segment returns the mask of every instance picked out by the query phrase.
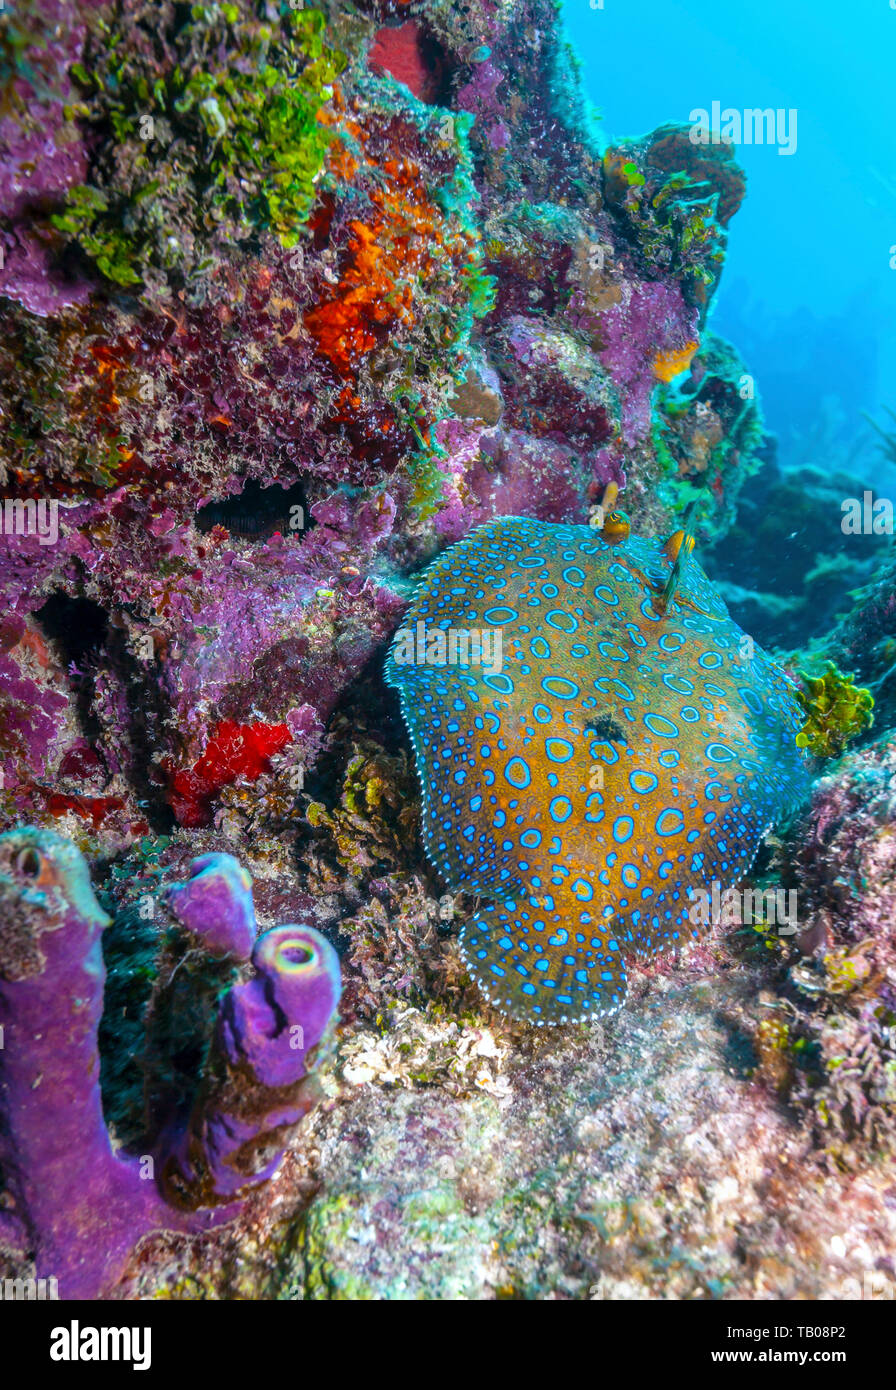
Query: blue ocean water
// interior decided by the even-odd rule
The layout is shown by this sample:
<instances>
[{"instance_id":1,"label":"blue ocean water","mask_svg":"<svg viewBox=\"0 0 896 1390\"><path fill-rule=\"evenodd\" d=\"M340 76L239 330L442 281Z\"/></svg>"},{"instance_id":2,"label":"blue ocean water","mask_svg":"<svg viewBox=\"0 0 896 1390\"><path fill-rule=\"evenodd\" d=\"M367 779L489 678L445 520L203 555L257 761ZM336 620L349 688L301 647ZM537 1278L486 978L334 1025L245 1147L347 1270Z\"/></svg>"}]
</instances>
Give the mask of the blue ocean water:
<instances>
[{"instance_id":1,"label":"blue ocean water","mask_svg":"<svg viewBox=\"0 0 896 1390\"><path fill-rule=\"evenodd\" d=\"M736 343L757 380L769 426L778 435L781 463L849 464L869 480L892 481L896 473L882 463L863 411L892 426L882 410L896 401L896 0L757 0L745 5L719 4L717 0L563 0L566 28L582 63L585 91L601 118L600 137L605 145L671 121L689 124L694 110L770 108L796 112L794 153L780 153L776 144L737 144L737 156L748 176L747 199L731 224L728 260L711 315L711 327Z\"/></svg>"}]
</instances>

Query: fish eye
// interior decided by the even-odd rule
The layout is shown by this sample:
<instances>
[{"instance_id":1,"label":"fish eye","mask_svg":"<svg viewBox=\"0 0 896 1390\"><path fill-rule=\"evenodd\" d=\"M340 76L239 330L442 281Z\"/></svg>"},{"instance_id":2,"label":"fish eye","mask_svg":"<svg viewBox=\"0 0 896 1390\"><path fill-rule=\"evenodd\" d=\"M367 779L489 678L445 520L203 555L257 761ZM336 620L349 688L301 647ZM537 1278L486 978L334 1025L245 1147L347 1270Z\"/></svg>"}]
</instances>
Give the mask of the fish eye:
<instances>
[{"instance_id":1,"label":"fish eye","mask_svg":"<svg viewBox=\"0 0 896 1390\"><path fill-rule=\"evenodd\" d=\"M16 860L17 871L24 877L33 879L39 877L42 866L42 860L37 850L29 846L20 851Z\"/></svg>"}]
</instances>

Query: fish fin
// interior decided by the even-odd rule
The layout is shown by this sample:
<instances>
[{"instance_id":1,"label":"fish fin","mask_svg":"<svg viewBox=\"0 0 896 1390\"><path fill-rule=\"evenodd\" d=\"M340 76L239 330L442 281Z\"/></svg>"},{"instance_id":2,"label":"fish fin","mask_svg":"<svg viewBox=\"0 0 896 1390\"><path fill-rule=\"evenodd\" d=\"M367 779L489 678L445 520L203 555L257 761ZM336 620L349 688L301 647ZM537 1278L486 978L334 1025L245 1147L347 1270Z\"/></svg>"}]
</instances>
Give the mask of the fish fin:
<instances>
[{"instance_id":1,"label":"fish fin","mask_svg":"<svg viewBox=\"0 0 896 1390\"><path fill-rule=\"evenodd\" d=\"M661 615L666 614L681 580L688 559L695 547L695 531L699 499L695 499L687 507L684 518L684 527L666 540L663 550L673 562L671 571L662 592L655 600L655 606Z\"/></svg>"},{"instance_id":2,"label":"fish fin","mask_svg":"<svg viewBox=\"0 0 896 1390\"><path fill-rule=\"evenodd\" d=\"M609 929L600 935L592 926L585 946L574 944L577 931L581 935L581 926L574 924L568 930L559 914L548 913L519 899L483 909L461 929L460 946L472 977L491 1005L501 1012L520 1017L537 1026L585 1022L616 1013L624 1003L627 991L625 966L618 941Z\"/></svg>"},{"instance_id":3,"label":"fish fin","mask_svg":"<svg viewBox=\"0 0 896 1390\"><path fill-rule=\"evenodd\" d=\"M747 809L740 806L730 808L688 848L688 861L677 877L674 890L662 891L651 900L650 909L639 914L637 922L629 918L629 925L634 934L633 953L638 960L650 961L659 953L705 937L713 924L709 919L701 921L690 913L701 903L700 893L706 894L705 902L711 902L714 882L720 895L739 884L752 865L773 818L770 808L750 805Z\"/></svg>"},{"instance_id":4,"label":"fish fin","mask_svg":"<svg viewBox=\"0 0 896 1390\"><path fill-rule=\"evenodd\" d=\"M674 903L672 916L666 920L664 915L667 906L664 894L660 894L653 904L651 914L639 913L637 923L633 919L630 924L633 934L632 954L639 962L650 963L664 951L683 946L690 940L700 940L705 931L696 929L689 919L690 899L683 905Z\"/></svg>"}]
</instances>

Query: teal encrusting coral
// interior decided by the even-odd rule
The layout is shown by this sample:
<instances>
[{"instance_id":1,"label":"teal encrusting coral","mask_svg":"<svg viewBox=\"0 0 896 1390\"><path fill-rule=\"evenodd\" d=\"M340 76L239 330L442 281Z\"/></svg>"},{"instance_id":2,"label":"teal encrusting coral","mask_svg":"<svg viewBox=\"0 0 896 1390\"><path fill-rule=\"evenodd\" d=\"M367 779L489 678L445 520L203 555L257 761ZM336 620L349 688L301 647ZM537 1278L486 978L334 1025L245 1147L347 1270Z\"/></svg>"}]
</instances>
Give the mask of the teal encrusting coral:
<instances>
[{"instance_id":1,"label":"teal encrusting coral","mask_svg":"<svg viewBox=\"0 0 896 1390\"><path fill-rule=\"evenodd\" d=\"M472 975L496 1006L538 1024L571 1022L618 1011L626 994L626 956L648 959L693 932L689 889L731 885L748 869L767 830L798 803L807 788L806 759L795 743L801 717L793 684L738 628L678 532L663 545L620 532L609 541L591 528L505 518L477 530L441 556L427 571L390 653L386 680L400 691L423 788L425 850L452 887L492 899L461 932L462 948ZM680 578L668 605L662 600L677 562Z\"/></svg>"}]
</instances>

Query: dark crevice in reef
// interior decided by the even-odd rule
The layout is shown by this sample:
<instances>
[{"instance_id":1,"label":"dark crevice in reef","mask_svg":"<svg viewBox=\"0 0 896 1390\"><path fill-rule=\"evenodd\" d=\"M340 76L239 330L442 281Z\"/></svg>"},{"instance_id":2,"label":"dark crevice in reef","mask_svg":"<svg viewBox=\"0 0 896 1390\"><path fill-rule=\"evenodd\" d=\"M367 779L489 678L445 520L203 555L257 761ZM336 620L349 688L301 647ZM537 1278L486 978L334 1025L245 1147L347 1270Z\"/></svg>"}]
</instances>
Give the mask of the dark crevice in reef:
<instances>
[{"instance_id":1,"label":"dark crevice in reef","mask_svg":"<svg viewBox=\"0 0 896 1390\"><path fill-rule=\"evenodd\" d=\"M335 707L328 722L328 742L305 782L305 790L314 799L328 805L338 805L343 789L346 770L352 755L351 737L360 742L368 738L387 756L394 757L406 750L409 759L413 757L402 717L399 694L386 685L382 678L383 652L378 652L368 662L355 686L351 687ZM332 736L337 729L340 737Z\"/></svg>"},{"instance_id":2,"label":"dark crevice in reef","mask_svg":"<svg viewBox=\"0 0 896 1390\"><path fill-rule=\"evenodd\" d=\"M68 674L75 698L79 724L85 739L101 748L104 729L96 714L96 678L101 668L114 670L124 689L131 721L131 745L134 754L129 771L131 784L150 827L157 833L168 833L174 826L174 818L150 772L154 761L153 750L162 744L163 697L156 681L148 679L144 666L129 649L124 631L111 620L109 611L91 599L72 596L59 589L33 615L47 639L53 643Z\"/></svg>"},{"instance_id":3,"label":"dark crevice in reef","mask_svg":"<svg viewBox=\"0 0 896 1390\"><path fill-rule=\"evenodd\" d=\"M129 724L129 745L133 755L128 772L130 782L147 823L155 834L170 834L176 826L175 817L164 796L163 779L155 772L157 751L165 746L164 729L167 709L156 660L140 660L129 647L124 629L114 627L110 632L110 658L120 676L128 708Z\"/></svg>"},{"instance_id":4,"label":"dark crevice in reef","mask_svg":"<svg viewBox=\"0 0 896 1390\"><path fill-rule=\"evenodd\" d=\"M200 532L208 533L216 526L223 526L232 536L246 540L261 540L278 531L285 536L295 533L303 534L315 525L303 483L299 481L288 487L277 484L265 487L255 480L247 480L240 494L207 503L196 512L195 524Z\"/></svg>"},{"instance_id":5,"label":"dark crevice in reef","mask_svg":"<svg viewBox=\"0 0 896 1390\"><path fill-rule=\"evenodd\" d=\"M99 1036L100 1078L104 1115L119 1141L132 1152L151 1150L162 1131L176 1117L186 1119L207 1061L219 996L236 981L233 961L209 960L178 928L164 930L165 914L159 902L149 917L142 916L139 903L116 911L116 904L100 895L104 906L114 918L102 935L103 956L107 974Z\"/></svg>"},{"instance_id":6,"label":"dark crevice in reef","mask_svg":"<svg viewBox=\"0 0 896 1390\"><path fill-rule=\"evenodd\" d=\"M73 663L78 666L89 657L95 657L105 645L108 631L108 612L99 604L87 598L74 597L57 589L34 614L46 637L56 643L67 667Z\"/></svg>"},{"instance_id":7,"label":"dark crevice in reef","mask_svg":"<svg viewBox=\"0 0 896 1390\"><path fill-rule=\"evenodd\" d=\"M172 32L176 33L187 26L190 21L191 17L192 6L184 0L177 0L173 6L173 15Z\"/></svg>"},{"instance_id":8,"label":"dark crevice in reef","mask_svg":"<svg viewBox=\"0 0 896 1390\"><path fill-rule=\"evenodd\" d=\"M397 692L386 686L382 678L382 651L371 657L359 679L336 706L327 723L327 743L302 788L308 800L326 807L330 815L345 815L344 795L350 783L358 802L349 833L357 836L369 860L364 868L358 865L356 881L346 883L345 917L358 908L370 882L399 870L419 873L436 898L442 891L430 877L429 866L418 857L416 829L406 837L399 825L401 813L420 799L417 777ZM341 873L330 833L308 828L296 837L294 852L301 877L304 863L318 856L331 864L336 877ZM364 786L365 766L384 793L384 801L369 808L370 824L365 832ZM344 953L350 942L350 935L335 931L329 934L337 950ZM350 771L357 754L362 758L361 768Z\"/></svg>"},{"instance_id":9,"label":"dark crevice in reef","mask_svg":"<svg viewBox=\"0 0 896 1390\"><path fill-rule=\"evenodd\" d=\"M744 1029L738 1020L721 1011L716 1011L714 1018L724 1031L723 1055L726 1068L730 1074L744 1080L749 1080L754 1077L759 1060L752 1039Z\"/></svg>"},{"instance_id":10,"label":"dark crevice in reef","mask_svg":"<svg viewBox=\"0 0 896 1390\"><path fill-rule=\"evenodd\" d=\"M87 738L94 741L101 735L101 727L93 711L94 685L97 666L109 638L109 613L101 605L87 598L76 597L57 589L33 615L45 636L55 647L72 683L75 693L79 722Z\"/></svg>"},{"instance_id":11,"label":"dark crevice in reef","mask_svg":"<svg viewBox=\"0 0 896 1390\"><path fill-rule=\"evenodd\" d=\"M421 40L421 54L430 78L431 104L446 107L450 105L455 78L461 69L459 64L453 60L436 37L424 29Z\"/></svg>"}]
</instances>

